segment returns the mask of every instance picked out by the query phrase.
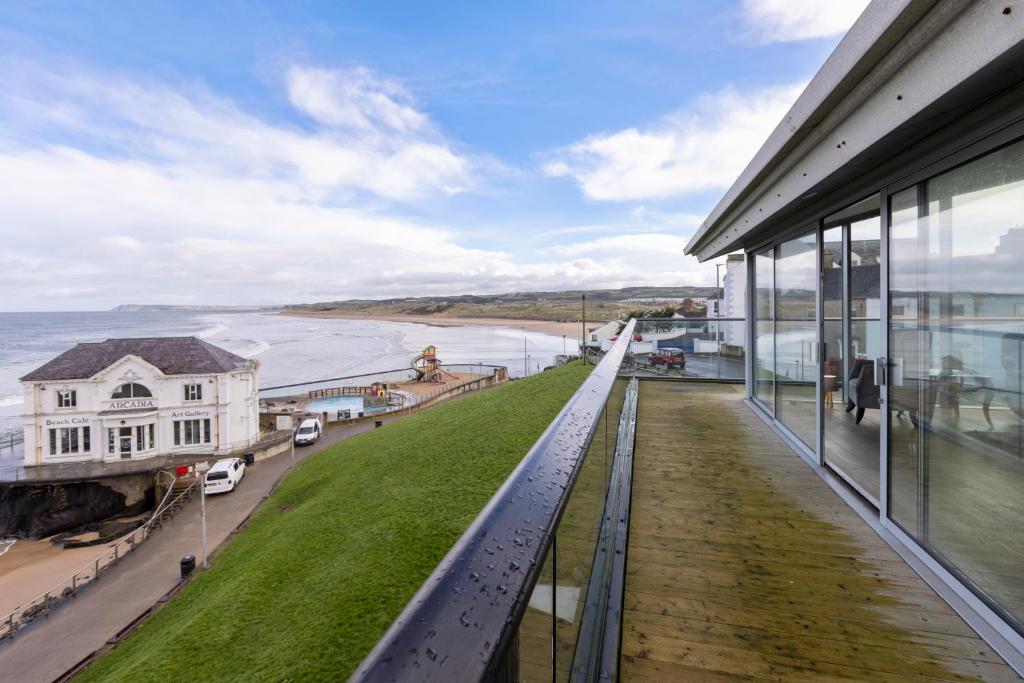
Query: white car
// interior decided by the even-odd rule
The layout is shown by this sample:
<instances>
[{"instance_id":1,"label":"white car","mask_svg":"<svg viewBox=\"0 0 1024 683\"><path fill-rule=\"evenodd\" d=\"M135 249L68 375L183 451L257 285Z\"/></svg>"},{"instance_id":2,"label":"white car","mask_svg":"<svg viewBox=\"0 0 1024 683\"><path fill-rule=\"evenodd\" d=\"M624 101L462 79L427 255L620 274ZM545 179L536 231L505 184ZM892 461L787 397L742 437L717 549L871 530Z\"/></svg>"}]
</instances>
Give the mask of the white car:
<instances>
[{"instance_id":1,"label":"white car","mask_svg":"<svg viewBox=\"0 0 1024 683\"><path fill-rule=\"evenodd\" d=\"M205 494L224 493L234 490L244 475L245 469L244 460L237 458L230 458L217 461L208 471L205 478L204 490Z\"/></svg>"},{"instance_id":2,"label":"white car","mask_svg":"<svg viewBox=\"0 0 1024 683\"><path fill-rule=\"evenodd\" d=\"M306 445L314 443L320 436L322 430L320 420L317 418L304 419L295 433L294 441L296 445Z\"/></svg>"}]
</instances>

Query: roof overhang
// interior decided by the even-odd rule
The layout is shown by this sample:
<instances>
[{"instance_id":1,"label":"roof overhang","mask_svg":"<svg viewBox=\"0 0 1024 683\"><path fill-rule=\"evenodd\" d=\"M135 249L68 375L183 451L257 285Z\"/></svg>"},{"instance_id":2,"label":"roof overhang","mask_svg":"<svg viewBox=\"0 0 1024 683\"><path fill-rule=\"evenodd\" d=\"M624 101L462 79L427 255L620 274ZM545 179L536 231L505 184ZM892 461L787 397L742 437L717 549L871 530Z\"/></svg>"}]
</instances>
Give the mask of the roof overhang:
<instances>
[{"instance_id":1,"label":"roof overhang","mask_svg":"<svg viewBox=\"0 0 1024 683\"><path fill-rule=\"evenodd\" d=\"M944 114L961 110L1010 82L1020 82L1021 73L1012 71L1012 63L1024 49L1024 5L1018 0L997 3L956 0L874 0L859 18L780 123L688 243L685 252L707 260L751 244L758 236L779 226L824 195L832 194L950 121ZM972 87L984 75L988 88Z\"/></svg>"}]
</instances>

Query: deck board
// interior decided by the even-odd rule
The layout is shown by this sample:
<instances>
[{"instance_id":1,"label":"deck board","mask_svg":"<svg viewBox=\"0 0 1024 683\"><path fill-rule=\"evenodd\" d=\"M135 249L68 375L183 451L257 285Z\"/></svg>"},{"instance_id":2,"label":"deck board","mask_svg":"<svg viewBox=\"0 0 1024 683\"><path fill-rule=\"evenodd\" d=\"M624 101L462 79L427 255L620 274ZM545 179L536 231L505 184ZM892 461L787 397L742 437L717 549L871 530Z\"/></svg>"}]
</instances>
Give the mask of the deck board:
<instances>
[{"instance_id":1,"label":"deck board","mask_svg":"<svg viewBox=\"0 0 1024 683\"><path fill-rule=\"evenodd\" d=\"M706 680L950 680L1018 681L1019 677L873 531L742 402L742 386L672 382L642 382L640 391L623 626L621 673L623 681Z\"/></svg>"}]
</instances>

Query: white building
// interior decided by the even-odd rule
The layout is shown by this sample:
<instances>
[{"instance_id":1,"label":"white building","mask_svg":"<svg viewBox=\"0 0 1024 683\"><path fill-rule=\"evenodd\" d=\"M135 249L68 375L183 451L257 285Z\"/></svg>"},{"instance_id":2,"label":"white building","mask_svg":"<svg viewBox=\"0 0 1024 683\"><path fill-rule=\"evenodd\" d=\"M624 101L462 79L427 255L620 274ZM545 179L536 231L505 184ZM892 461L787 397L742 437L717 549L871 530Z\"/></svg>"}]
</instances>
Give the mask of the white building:
<instances>
[{"instance_id":1,"label":"white building","mask_svg":"<svg viewBox=\"0 0 1024 683\"><path fill-rule=\"evenodd\" d=\"M218 455L251 446L259 437L256 361L243 358L194 337L112 339L78 345L21 378L24 394L25 466L70 462L110 462L166 455L198 453Z\"/></svg>"},{"instance_id":2,"label":"white building","mask_svg":"<svg viewBox=\"0 0 1024 683\"><path fill-rule=\"evenodd\" d=\"M728 254L726 264L726 270L723 280L723 297L721 317L744 321L746 316L746 266L744 254ZM723 340L727 345L745 346L745 322L740 322L721 323Z\"/></svg>"}]
</instances>

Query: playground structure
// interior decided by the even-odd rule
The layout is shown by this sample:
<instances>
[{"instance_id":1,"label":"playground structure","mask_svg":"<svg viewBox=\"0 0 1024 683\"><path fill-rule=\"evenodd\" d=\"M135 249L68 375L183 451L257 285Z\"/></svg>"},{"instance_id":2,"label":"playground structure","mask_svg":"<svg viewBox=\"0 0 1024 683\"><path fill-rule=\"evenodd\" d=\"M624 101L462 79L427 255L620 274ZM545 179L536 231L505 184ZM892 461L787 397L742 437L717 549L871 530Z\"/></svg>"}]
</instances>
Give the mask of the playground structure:
<instances>
[{"instance_id":1,"label":"playground structure","mask_svg":"<svg viewBox=\"0 0 1024 683\"><path fill-rule=\"evenodd\" d=\"M419 354L412 359L410 365L417 375L415 381L420 382L445 383L446 377L450 379L456 379L455 375L443 369L440 362L437 358L437 351L435 345L429 345Z\"/></svg>"}]
</instances>

